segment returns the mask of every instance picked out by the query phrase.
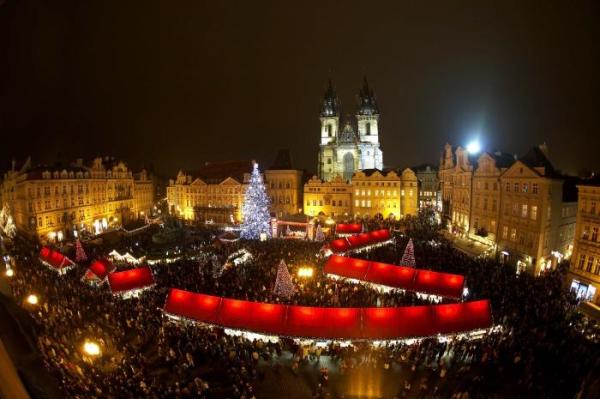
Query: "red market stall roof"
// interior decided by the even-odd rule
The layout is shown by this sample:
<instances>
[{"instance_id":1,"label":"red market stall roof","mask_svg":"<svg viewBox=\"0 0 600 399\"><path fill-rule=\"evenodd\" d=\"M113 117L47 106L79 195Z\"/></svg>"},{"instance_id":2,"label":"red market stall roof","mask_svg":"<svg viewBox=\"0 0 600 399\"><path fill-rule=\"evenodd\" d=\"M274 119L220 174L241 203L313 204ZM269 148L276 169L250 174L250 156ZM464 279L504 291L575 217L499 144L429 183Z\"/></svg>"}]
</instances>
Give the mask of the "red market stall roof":
<instances>
[{"instance_id":1,"label":"red market stall roof","mask_svg":"<svg viewBox=\"0 0 600 399\"><path fill-rule=\"evenodd\" d=\"M489 301L485 300L452 304L406 307L378 308L336 308L297 306L255 302L220 297L190 292L173 288L168 295L164 309L167 314L227 328L249 331L269 335L326 339L381 340L411 338L464 332L492 327L492 319Z\"/></svg>"},{"instance_id":2,"label":"red market stall roof","mask_svg":"<svg viewBox=\"0 0 600 399\"><path fill-rule=\"evenodd\" d=\"M113 294L119 294L148 287L154 285L154 279L151 270L148 266L108 274L108 278L110 289Z\"/></svg>"},{"instance_id":3,"label":"red market stall roof","mask_svg":"<svg viewBox=\"0 0 600 399\"><path fill-rule=\"evenodd\" d=\"M110 261L104 258L100 258L93 261L89 268L89 272L90 271L98 278L102 280L107 277L108 274L113 272L116 268Z\"/></svg>"},{"instance_id":4,"label":"red market stall roof","mask_svg":"<svg viewBox=\"0 0 600 399\"><path fill-rule=\"evenodd\" d=\"M351 224L337 224L335 230L337 235L338 234L357 234L362 232L362 225L357 223L353 223Z\"/></svg>"},{"instance_id":5,"label":"red market stall roof","mask_svg":"<svg viewBox=\"0 0 600 399\"><path fill-rule=\"evenodd\" d=\"M61 253L52 249L48 247L43 247L40 251L40 258L42 262L49 266L56 271L63 272L74 266L74 263L68 258Z\"/></svg>"},{"instance_id":6,"label":"red market stall roof","mask_svg":"<svg viewBox=\"0 0 600 399\"><path fill-rule=\"evenodd\" d=\"M388 229L382 229L366 233L362 233L345 238L341 238L331 241L330 247L333 252L338 253L356 249L370 245L384 242L390 239L391 235Z\"/></svg>"},{"instance_id":7,"label":"red market stall roof","mask_svg":"<svg viewBox=\"0 0 600 399\"><path fill-rule=\"evenodd\" d=\"M434 295L453 298L461 298L463 293L465 276L438 272L363 260L335 255L332 255L325 264L323 272L329 274L376 284Z\"/></svg>"}]
</instances>

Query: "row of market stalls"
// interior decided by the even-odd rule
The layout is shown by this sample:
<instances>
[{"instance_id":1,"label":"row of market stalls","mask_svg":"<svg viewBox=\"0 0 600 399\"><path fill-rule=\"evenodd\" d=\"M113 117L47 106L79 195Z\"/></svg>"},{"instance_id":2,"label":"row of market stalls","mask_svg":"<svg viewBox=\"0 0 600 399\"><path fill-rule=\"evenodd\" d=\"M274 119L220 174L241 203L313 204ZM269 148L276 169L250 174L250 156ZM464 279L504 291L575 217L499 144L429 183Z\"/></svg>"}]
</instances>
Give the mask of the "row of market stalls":
<instances>
[{"instance_id":1,"label":"row of market stalls","mask_svg":"<svg viewBox=\"0 0 600 399\"><path fill-rule=\"evenodd\" d=\"M153 287L155 283L153 275L149 266L143 266L122 271L116 271L117 267L109 260L105 258L100 258L92 261L82 278L83 281L91 285L98 286L107 283L112 294L126 298L139 295L142 291ZM59 252L48 247L43 247L40 252L40 261L52 270L60 274L64 274L69 270L73 268L76 264L68 258Z\"/></svg>"},{"instance_id":2,"label":"row of market stalls","mask_svg":"<svg viewBox=\"0 0 600 399\"><path fill-rule=\"evenodd\" d=\"M202 294L171 288L164 309L168 316L178 319L185 319L236 330L249 331L266 335L303 338L350 340L394 340L457 333L488 328L492 326L489 300L426 306L343 308L298 306L246 301Z\"/></svg>"},{"instance_id":3,"label":"row of market stalls","mask_svg":"<svg viewBox=\"0 0 600 399\"><path fill-rule=\"evenodd\" d=\"M392 242L391 232L387 229L382 229L364 233L358 234L336 239L330 242L328 246L331 252L339 254L347 253L369 249L378 246L387 244Z\"/></svg>"},{"instance_id":4,"label":"row of market stalls","mask_svg":"<svg viewBox=\"0 0 600 399\"><path fill-rule=\"evenodd\" d=\"M326 262L323 270L325 274L391 288L408 290L425 294L456 299L462 299L465 281L465 276L433 271L364 260L336 255L332 255Z\"/></svg>"}]
</instances>

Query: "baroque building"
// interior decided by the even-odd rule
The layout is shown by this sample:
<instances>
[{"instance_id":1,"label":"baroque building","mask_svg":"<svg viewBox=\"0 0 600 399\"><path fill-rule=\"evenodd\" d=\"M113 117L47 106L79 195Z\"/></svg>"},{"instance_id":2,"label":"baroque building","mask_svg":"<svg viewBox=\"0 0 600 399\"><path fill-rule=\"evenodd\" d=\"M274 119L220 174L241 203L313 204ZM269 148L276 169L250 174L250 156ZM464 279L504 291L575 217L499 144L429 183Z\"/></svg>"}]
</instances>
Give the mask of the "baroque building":
<instances>
[{"instance_id":1,"label":"baroque building","mask_svg":"<svg viewBox=\"0 0 600 399\"><path fill-rule=\"evenodd\" d=\"M439 173L442 195L442 213L448 229L455 234L484 243L493 248L501 260L515 264L520 271L526 271L536 274L556 266L558 262L571 254L575 223L576 194L573 178L559 174L548 160L546 146L534 147L522 157L517 159L510 155L499 152L483 152L477 157L460 147L454 149L447 143L442 154Z\"/></svg>"},{"instance_id":2,"label":"baroque building","mask_svg":"<svg viewBox=\"0 0 600 399\"><path fill-rule=\"evenodd\" d=\"M330 80L321 106L320 119L321 124L320 145L318 156L318 175L321 180L330 181L339 175L345 180L350 180L355 171L365 169L383 169L383 157L379 141L379 111L373 91L369 86L366 77L359 94L359 108L355 116L356 124L348 118L341 126L340 119L340 104L335 90Z\"/></svg>"},{"instance_id":3,"label":"baroque building","mask_svg":"<svg viewBox=\"0 0 600 399\"><path fill-rule=\"evenodd\" d=\"M245 193L249 182L252 169L253 161L226 161L222 162L208 162L198 170L193 172L180 171L175 179L171 179L167 188L167 200L170 213L185 220L195 221L203 223L211 223L230 224L239 223L244 219L242 211ZM262 174L267 193L271 201L271 215L279 217L300 213L302 208L302 193L303 171L293 169L289 152L285 150L279 152L273 165Z\"/></svg>"},{"instance_id":4,"label":"baroque building","mask_svg":"<svg viewBox=\"0 0 600 399\"><path fill-rule=\"evenodd\" d=\"M578 298L586 301L590 301L600 305L600 180L595 179L586 181L578 185L578 204L573 255L571 259L568 282L571 290L575 292Z\"/></svg>"},{"instance_id":5,"label":"baroque building","mask_svg":"<svg viewBox=\"0 0 600 399\"><path fill-rule=\"evenodd\" d=\"M80 159L73 164L32 167L29 159L18 171L13 163L12 169L5 174L1 187L2 201L8 203L11 209L17 228L24 233L38 237L43 240L58 241L86 232L97 234L111 227L117 227L128 221L150 215L154 201L154 183L145 170L134 175L123 162L107 157L94 159L91 164L86 164Z\"/></svg>"},{"instance_id":6,"label":"baroque building","mask_svg":"<svg viewBox=\"0 0 600 399\"><path fill-rule=\"evenodd\" d=\"M315 176L304 185L305 214L313 217L322 216L327 216L341 220L351 217L369 218L378 217L397 219L407 215L415 215L418 211L418 183L416 175L411 169L406 169L400 173L392 169L383 170L373 169L365 169L354 173L350 182L338 175L332 181L323 181Z\"/></svg>"}]
</instances>

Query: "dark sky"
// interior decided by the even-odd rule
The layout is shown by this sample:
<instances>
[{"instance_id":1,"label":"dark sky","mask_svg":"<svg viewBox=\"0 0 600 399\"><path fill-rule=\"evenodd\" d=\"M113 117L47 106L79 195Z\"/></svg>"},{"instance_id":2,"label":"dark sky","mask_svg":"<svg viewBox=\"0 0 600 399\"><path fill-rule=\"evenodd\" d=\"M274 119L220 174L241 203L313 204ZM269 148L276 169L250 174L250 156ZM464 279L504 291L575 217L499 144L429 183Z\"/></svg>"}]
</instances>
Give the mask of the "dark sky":
<instances>
[{"instance_id":1,"label":"dark sky","mask_svg":"<svg viewBox=\"0 0 600 399\"><path fill-rule=\"evenodd\" d=\"M165 174L173 174L180 168L194 168L208 160L254 159L270 163L279 147L291 148L296 166L315 171L319 131L318 107L329 77L334 80L345 113L353 113L363 76L367 75L378 99L381 113L380 133L386 166L404 166L437 161L444 142L463 144L479 132L485 146L522 154L530 146L546 141L556 167L575 173L580 168L600 169L600 111L599 2L513 2L456 1L426 2L327 2L193 1L64 1L60 0L36 1L0 0L0 157L5 169L13 158L33 157L34 163L106 154L124 158L134 166L152 163Z\"/></svg>"}]
</instances>

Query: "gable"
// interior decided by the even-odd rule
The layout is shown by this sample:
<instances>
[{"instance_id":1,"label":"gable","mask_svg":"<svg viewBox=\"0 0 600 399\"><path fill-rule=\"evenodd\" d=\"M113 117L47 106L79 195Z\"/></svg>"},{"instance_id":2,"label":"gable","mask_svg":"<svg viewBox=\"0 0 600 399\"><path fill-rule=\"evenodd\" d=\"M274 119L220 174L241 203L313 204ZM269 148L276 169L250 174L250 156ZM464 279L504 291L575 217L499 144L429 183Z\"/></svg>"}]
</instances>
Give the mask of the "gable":
<instances>
[{"instance_id":1,"label":"gable","mask_svg":"<svg viewBox=\"0 0 600 399\"><path fill-rule=\"evenodd\" d=\"M240 185L241 183L234 179L235 178L229 177L218 184L223 185Z\"/></svg>"},{"instance_id":2,"label":"gable","mask_svg":"<svg viewBox=\"0 0 600 399\"><path fill-rule=\"evenodd\" d=\"M197 185L205 186L207 185L204 181L199 178L197 178L190 184L193 186L199 186Z\"/></svg>"},{"instance_id":3,"label":"gable","mask_svg":"<svg viewBox=\"0 0 600 399\"><path fill-rule=\"evenodd\" d=\"M539 173L525 164L521 161L518 160L502 174L502 178L537 178L542 177Z\"/></svg>"}]
</instances>

